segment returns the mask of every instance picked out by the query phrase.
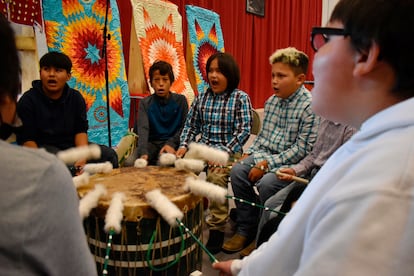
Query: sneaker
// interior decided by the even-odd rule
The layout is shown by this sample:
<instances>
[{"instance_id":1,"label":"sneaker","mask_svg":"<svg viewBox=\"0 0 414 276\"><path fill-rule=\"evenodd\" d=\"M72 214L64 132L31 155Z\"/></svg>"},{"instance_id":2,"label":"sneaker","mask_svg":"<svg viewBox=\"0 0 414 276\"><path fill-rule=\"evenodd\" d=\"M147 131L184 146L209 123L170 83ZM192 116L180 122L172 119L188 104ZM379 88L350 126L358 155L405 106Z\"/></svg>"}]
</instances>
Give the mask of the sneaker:
<instances>
[{"instance_id":1,"label":"sneaker","mask_svg":"<svg viewBox=\"0 0 414 276\"><path fill-rule=\"evenodd\" d=\"M222 248L222 249L225 253L229 253L230 254L238 252L243 249L246 245L248 238L244 236L237 233L229 240L225 242Z\"/></svg>"},{"instance_id":2,"label":"sneaker","mask_svg":"<svg viewBox=\"0 0 414 276\"><path fill-rule=\"evenodd\" d=\"M251 252L256 249L256 240L253 240L249 245L240 252L240 257L242 258L250 255Z\"/></svg>"},{"instance_id":3,"label":"sneaker","mask_svg":"<svg viewBox=\"0 0 414 276\"><path fill-rule=\"evenodd\" d=\"M216 254L220 252L223 245L224 237L224 232L217 230L210 230L209 233L209 237L206 247L212 254Z\"/></svg>"}]
</instances>

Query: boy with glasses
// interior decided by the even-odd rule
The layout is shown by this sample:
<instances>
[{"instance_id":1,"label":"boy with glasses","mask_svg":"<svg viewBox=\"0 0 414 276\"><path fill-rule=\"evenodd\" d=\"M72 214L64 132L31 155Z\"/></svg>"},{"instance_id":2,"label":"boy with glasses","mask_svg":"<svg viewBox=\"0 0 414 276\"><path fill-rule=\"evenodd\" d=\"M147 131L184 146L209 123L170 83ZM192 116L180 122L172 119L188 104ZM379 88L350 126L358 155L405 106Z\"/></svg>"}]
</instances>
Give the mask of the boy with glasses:
<instances>
[{"instance_id":1,"label":"boy with glasses","mask_svg":"<svg viewBox=\"0 0 414 276\"><path fill-rule=\"evenodd\" d=\"M414 19L412 15L414 0L340 0L334 9L328 24L329 29L314 29L312 43L317 52L313 66L315 85L312 91L312 109L318 114L330 120L350 125L360 129L352 138L332 155L312 180L291 211L281 223L276 233L265 243L243 260L229 261L212 265L225 275L414 275L414 264L412 260L414 253L414 112L414 72L412 68L414 61Z\"/></svg>"}]
</instances>

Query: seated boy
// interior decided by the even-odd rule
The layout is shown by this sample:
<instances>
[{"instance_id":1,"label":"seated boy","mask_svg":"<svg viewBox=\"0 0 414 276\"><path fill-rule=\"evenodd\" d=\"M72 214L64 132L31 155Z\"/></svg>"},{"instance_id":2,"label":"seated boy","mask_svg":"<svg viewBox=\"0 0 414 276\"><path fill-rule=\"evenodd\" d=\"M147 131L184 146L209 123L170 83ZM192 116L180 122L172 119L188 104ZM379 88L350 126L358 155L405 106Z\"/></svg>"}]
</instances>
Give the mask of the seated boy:
<instances>
[{"instance_id":1,"label":"seated boy","mask_svg":"<svg viewBox=\"0 0 414 276\"><path fill-rule=\"evenodd\" d=\"M285 48L277 51L271 55L269 59L272 67L272 86L275 93L266 101L264 109L264 117L262 129L251 145L243 155L239 163L234 164L230 174L232 188L235 196L250 202L260 203L254 189L255 184L260 194L260 199L265 200L290 182L284 182L275 184L276 178L275 170L283 166L289 166L298 162L306 156L311 151L317 135L319 119L311 110L311 94L303 85L308 66L308 57L302 52L294 48ZM230 253L238 252L254 239L259 219L259 209L248 204L236 201L237 223L237 230L235 235L223 245L223 251Z\"/></svg>"},{"instance_id":2,"label":"seated boy","mask_svg":"<svg viewBox=\"0 0 414 276\"><path fill-rule=\"evenodd\" d=\"M71 73L72 63L69 57L63 53L55 52L49 52L40 59L40 80L36 80L32 82L32 88L23 94L18 103L17 108L17 112L23 123L23 127L21 132L17 134L17 142L21 145L34 148L43 148L50 152L55 154L59 151L70 148L88 145L88 124L86 112L86 104L84 99L80 92L69 87L66 82L71 78ZM104 145L100 145L101 151L101 158L96 160L92 160L92 162L101 162L110 161L115 169L119 166L116 152L112 149ZM78 160L73 166L79 170L77 172L72 171L73 174L78 173L85 164L87 160Z\"/></svg>"},{"instance_id":3,"label":"seated boy","mask_svg":"<svg viewBox=\"0 0 414 276\"><path fill-rule=\"evenodd\" d=\"M147 160L149 165L157 165L160 153L170 153L174 154L179 145L181 131L187 116L188 110L188 105L187 100L184 95L177 94L170 91L170 87L174 81L174 73L171 65L164 61L157 61L149 68L149 75L151 87L155 90L153 94L143 99L139 102L138 117L135 126L138 136L137 148L125 162L126 167L132 165L135 159L139 158Z\"/></svg>"}]
</instances>

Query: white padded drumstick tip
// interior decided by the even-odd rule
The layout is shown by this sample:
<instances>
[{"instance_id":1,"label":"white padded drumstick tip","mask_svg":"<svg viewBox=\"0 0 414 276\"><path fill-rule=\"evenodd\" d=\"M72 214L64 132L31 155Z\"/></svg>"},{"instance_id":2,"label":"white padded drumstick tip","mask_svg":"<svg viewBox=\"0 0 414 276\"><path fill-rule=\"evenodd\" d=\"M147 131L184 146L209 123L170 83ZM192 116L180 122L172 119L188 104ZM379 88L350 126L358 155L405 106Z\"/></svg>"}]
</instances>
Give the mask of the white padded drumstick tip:
<instances>
[{"instance_id":1,"label":"white padded drumstick tip","mask_svg":"<svg viewBox=\"0 0 414 276\"><path fill-rule=\"evenodd\" d=\"M174 163L176 169L181 170L186 170L198 173L204 170L205 165L204 161L195 159L189 159L186 158L182 159L177 159Z\"/></svg>"},{"instance_id":2,"label":"white padded drumstick tip","mask_svg":"<svg viewBox=\"0 0 414 276\"><path fill-rule=\"evenodd\" d=\"M107 161L106 162L100 163L89 163L84 166L83 170L91 174L100 173L105 173L107 174L113 171L113 166L111 162Z\"/></svg>"},{"instance_id":3,"label":"white padded drumstick tip","mask_svg":"<svg viewBox=\"0 0 414 276\"><path fill-rule=\"evenodd\" d=\"M82 220L88 216L89 216L90 211L98 205L99 198L104 195L106 194L106 188L101 184L97 184L94 189L88 193L80 200L79 207L79 212L82 219Z\"/></svg>"},{"instance_id":4,"label":"white padded drumstick tip","mask_svg":"<svg viewBox=\"0 0 414 276\"><path fill-rule=\"evenodd\" d=\"M188 190L192 192L193 194L201 196L206 197L211 200L220 203L225 203L227 193L227 189L225 189L219 186L209 182L192 177L188 177L186 180L184 189L188 191Z\"/></svg>"},{"instance_id":5,"label":"white padded drumstick tip","mask_svg":"<svg viewBox=\"0 0 414 276\"><path fill-rule=\"evenodd\" d=\"M162 153L159 158L160 165L163 166L167 166L174 165L174 163L176 160L177 159L175 155L171 153Z\"/></svg>"},{"instance_id":6,"label":"white padded drumstick tip","mask_svg":"<svg viewBox=\"0 0 414 276\"><path fill-rule=\"evenodd\" d=\"M90 176L88 172L85 172L81 174L72 178L75 186L77 188L79 188L88 184L89 182L89 176Z\"/></svg>"},{"instance_id":7,"label":"white padded drumstick tip","mask_svg":"<svg viewBox=\"0 0 414 276\"><path fill-rule=\"evenodd\" d=\"M148 163L147 160L141 158L137 158L139 159L136 159L134 163L134 167L138 168L142 168L146 167Z\"/></svg>"},{"instance_id":8,"label":"white padded drumstick tip","mask_svg":"<svg viewBox=\"0 0 414 276\"><path fill-rule=\"evenodd\" d=\"M229 158L229 154L226 152L222 150L217 149L204 144L196 143L192 143L189 145L189 149L187 154L190 156L194 156L193 158L201 159L220 164L224 165L227 164Z\"/></svg>"},{"instance_id":9,"label":"white padded drumstick tip","mask_svg":"<svg viewBox=\"0 0 414 276\"><path fill-rule=\"evenodd\" d=\"M109 207L105 217L105 224L104 229L107 233L108 232L112 229L118 234L121 230L121 222L123 218L123 211L124 207L123 203L125 199L125 194L121 192L117 192L113 194L110 206Z\"/></svg>"},{"instance_id":10,"label":"white padded drumstick tip","mask_svg":"<svg viewBox=\"0 0 414 276\"><path fill-rule=\"evenodd\" d=\"M181 221L184 215L178 208L178 207L169 200L159 189L155 189L145 194L145 196L150 206L156 210L172 228L178 226L176 219Z\"/></svg>"},{"instance_id":11,"label":"white padded drumstick tip","mask_svg":"<svg viewBox=\"0 0 414 276\"><path fill-rule=\"evenodd\" d=\"M101 150L99 146L95 144L90 144L92 145L87 145L78 147L70 148L66 150L60 151L57 154L58 159L62 160L65 164L71 164L79 160L84 159L96 159L100 158L101 154Z\"/></svg>"}]
</instances>

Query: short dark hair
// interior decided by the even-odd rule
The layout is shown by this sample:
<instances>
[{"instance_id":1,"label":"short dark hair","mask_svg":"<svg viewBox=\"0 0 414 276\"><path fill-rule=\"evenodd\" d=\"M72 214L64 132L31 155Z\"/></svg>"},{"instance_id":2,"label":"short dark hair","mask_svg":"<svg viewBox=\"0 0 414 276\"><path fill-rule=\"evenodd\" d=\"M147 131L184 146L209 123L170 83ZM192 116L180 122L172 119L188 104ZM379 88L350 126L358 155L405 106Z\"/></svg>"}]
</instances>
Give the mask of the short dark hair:
<instances>
[{"instance_id":1,"label":"short dark hair","mask_svg":"<svg viewBox=\"0 0 414 276\"><path fill-rule=\"evenodd\" d=\"M53 67L66 70L69 74L71 72L72 64L71 60L70 59L66 54L59 52L49 52L42 56L39 63L40 67L40 68L45 67Z\"/></svg>"},{"instance_id":2,"label":"short dark hair","mask_svg":"<svg viewBox=\"0 0 414 276\"><path fill-rule=\"evenodd\" d=\"M343 23L345 31L349 34L352 46L359 52L364 52L368 50L374 41L379 46L380 50L379 58L390 65L394 71L397 78L392 91L399 93L400 97L407 98L414 96L414 72L413 68L414 60L414 52L413 48L414 42L414 19L412 12L414 9L414 0L340 0L335 7L332 13L329 22L338 22Z\"/></svg>"},{"instance_id":3,"label":"short dark hair","mask_svg":"<svg viewBox=\"0 0 414 276\"><path fill-rule=\"evenodd\" d=\"M20 76L21 70L19 57L17 48L16 46L14 32L10 24L4 16L4 15L0 13L0 53L2 56L2 62L0 68L0 101L6 96L8 96L16 101L21 89L21 80Z\"/></svg>"},{"instance_id":4,"label":"short dark hair","mask_svg":"<svg viewBox=\"0 0 414 276\"><path fill-rule=\"evenodd\" d=\"M170 63L160 60L159 61L155 61L151 66L149 70L149 74L150 82L152 82L153 78L154 72L158 70L161 75L165 75L168 74L171 83L173 83L175 79L172 67Z\"/></svg>"},{"instance_id":5,"label":"short dark hair","mask_svg":"<svg viewBox=\"0 0 414 276\"><path fill-rule=\"evenodd\" d=\"M209 57L206 64L206 73L208 74L211 64L211 62L215 59L219 60L218 61L218 66L222 74L226 77L228 85L227 86L226 90L230 93L235 89L238 87L240 80L240 70L237 63L233 57L233 56L227 53L219 52L217 52Z\"/></svg>"}]
</instances>

